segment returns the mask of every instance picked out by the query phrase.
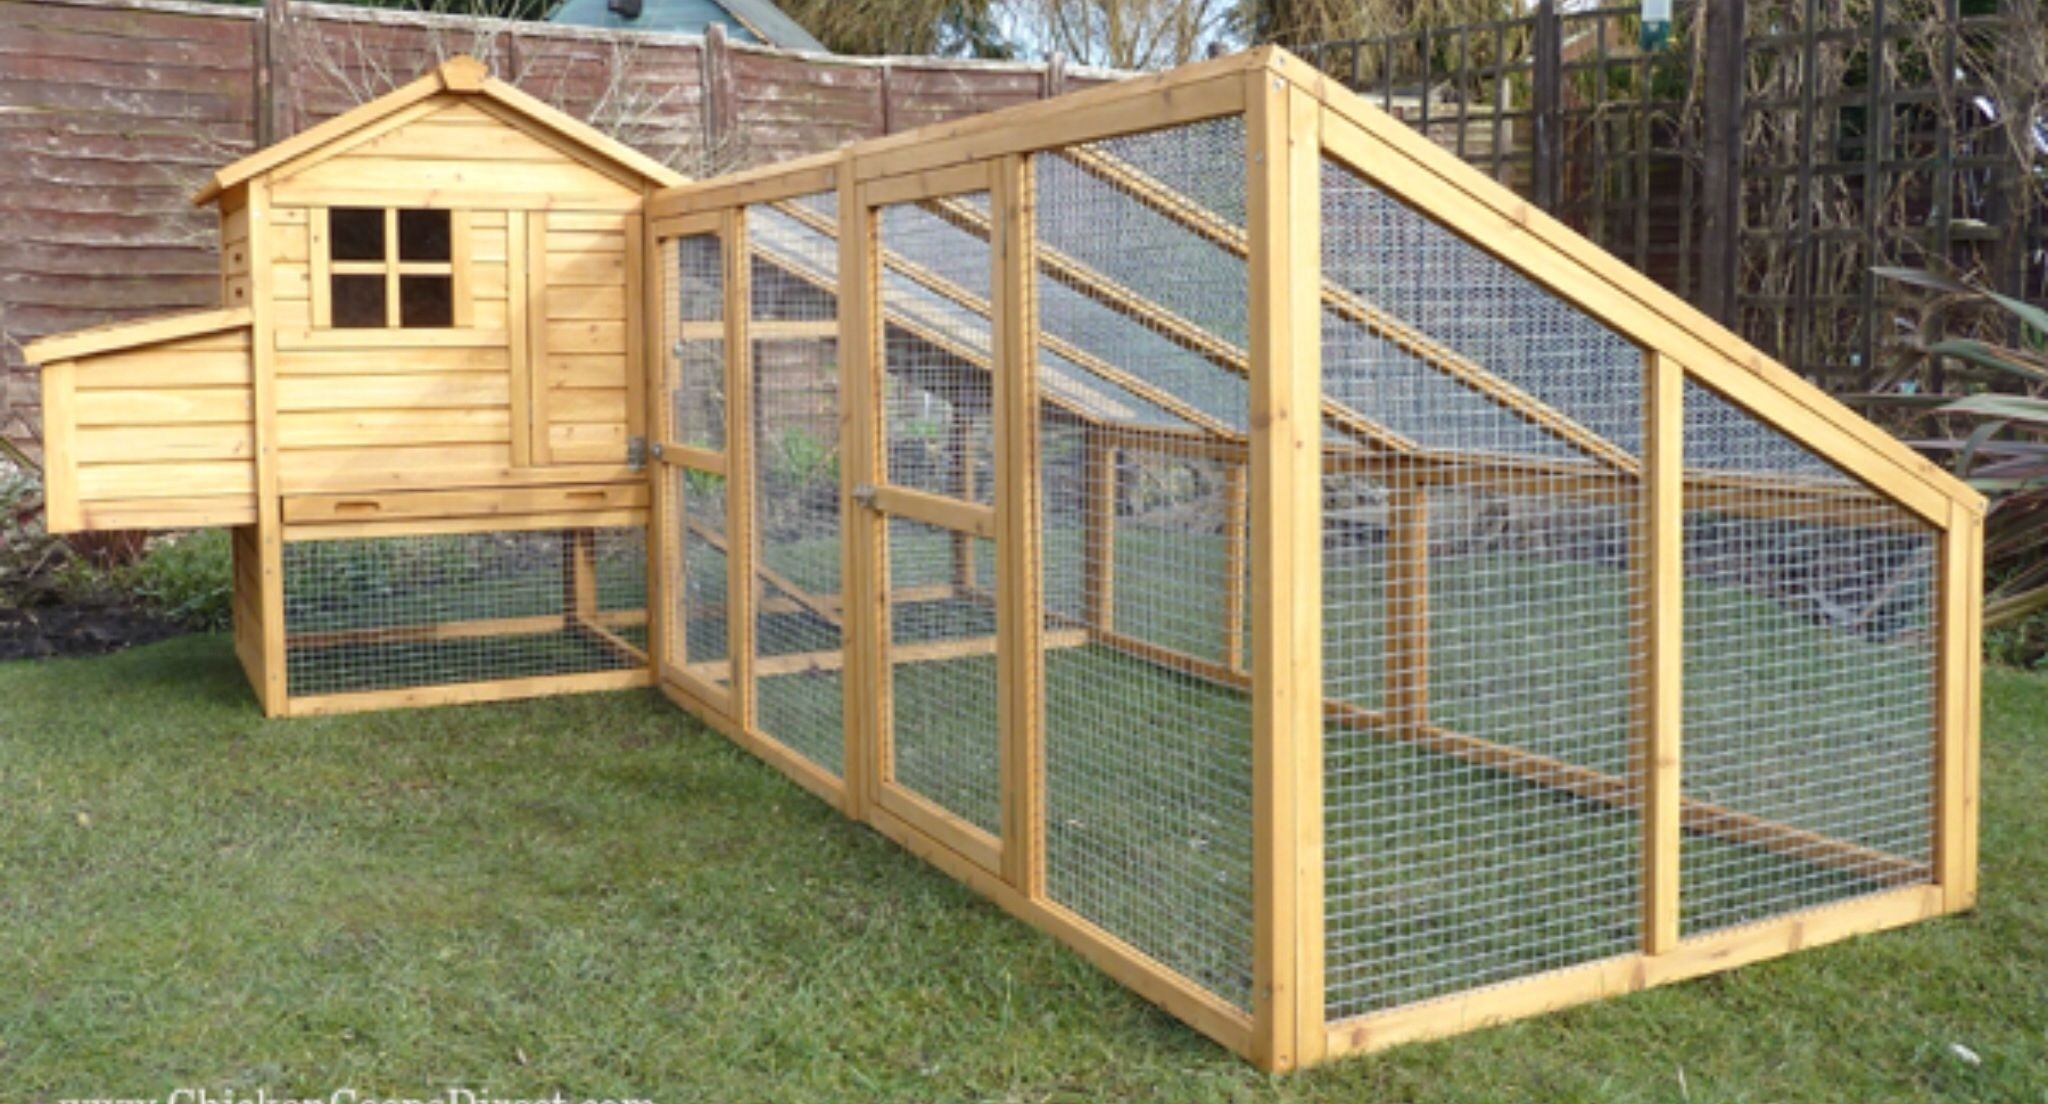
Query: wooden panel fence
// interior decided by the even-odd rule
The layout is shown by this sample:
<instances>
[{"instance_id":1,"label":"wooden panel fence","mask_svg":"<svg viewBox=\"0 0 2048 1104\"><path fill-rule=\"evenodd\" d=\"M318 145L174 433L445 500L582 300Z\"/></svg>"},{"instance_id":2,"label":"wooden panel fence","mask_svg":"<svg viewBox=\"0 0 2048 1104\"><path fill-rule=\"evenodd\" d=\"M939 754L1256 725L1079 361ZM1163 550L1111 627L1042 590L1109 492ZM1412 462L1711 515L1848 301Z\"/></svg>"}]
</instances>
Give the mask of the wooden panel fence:
<instances>
[{"instance_id":1,"label":"wooden panel fence","mask_svg":"<svg viewBox=\"0 0 2048 1104\"><path fill-rule=\"evenodd\" d=\"M474 53L510 82L694 177L774 161L1114 79L1115 74L1052 63L847 58L792 53L707 37L633 33L268 0L261 8L158 0L0 0L0 433L33 449L41 429L37 385L20 358L20 346L43 335L165 311L217 307L221 292L215 218L184 202L214 168L393 89L451 54Z\"/></svg>"}]
</instances>

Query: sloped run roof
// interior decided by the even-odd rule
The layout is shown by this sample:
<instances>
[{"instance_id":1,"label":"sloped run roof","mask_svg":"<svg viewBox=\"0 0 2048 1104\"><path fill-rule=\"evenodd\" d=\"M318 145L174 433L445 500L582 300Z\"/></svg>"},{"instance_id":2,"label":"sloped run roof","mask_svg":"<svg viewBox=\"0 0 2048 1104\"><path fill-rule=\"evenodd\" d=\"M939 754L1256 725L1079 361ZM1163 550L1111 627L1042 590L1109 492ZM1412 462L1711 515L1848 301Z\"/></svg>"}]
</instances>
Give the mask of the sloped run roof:
<instances>
[{"instance_id":1,"label":"sloped run roof","mask_svg":"<svg viewBox=\"0 0 2048 1104\"><path fill-rule=\"evenodd\" d=\"M607 0L567 0L547 17L548 23L665 33L702 34L711 24L723 25L736 40L806 51L828 52L826 47L772 4L762 0L644 0L640 16L629 19L612 10Z\"/></svg>"},{"instance_id":2,"label":"sloped run roof","mask_svg":"<svg viewBox=\"0 0 2048 1104\"><path fill-rule=\"evenodd\" d=\"M490 77L484 62L470 56L453 57L430 73L394 91L220 169L193 198L194 205L205 205L242 183L302 159L317 156L323 149L362 129L435 96L450 94L482 97L599 160L666 187L685 182L686 178L668 167L506 83Z\"/></svg>"}]
</instances>

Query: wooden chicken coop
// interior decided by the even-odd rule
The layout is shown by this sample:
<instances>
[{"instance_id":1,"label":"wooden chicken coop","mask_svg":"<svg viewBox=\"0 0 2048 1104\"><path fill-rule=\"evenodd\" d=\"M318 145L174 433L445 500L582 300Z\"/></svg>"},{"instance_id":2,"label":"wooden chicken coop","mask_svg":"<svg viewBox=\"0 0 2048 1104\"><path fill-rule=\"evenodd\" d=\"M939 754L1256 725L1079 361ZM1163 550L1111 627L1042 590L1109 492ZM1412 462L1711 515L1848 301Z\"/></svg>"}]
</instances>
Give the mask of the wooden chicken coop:
<instances>
[{"instance_id":1,"label":"wooden chicken coop","mask_svg":"<svg viewBox=\"0 0 2048 1104\"><path fill-rule=\"evenodd\" d=\"M645 535L650 489L637 453L645 412L641 310L644 201L681 176L497 80L464 57L391 94L220 170L193 201L219 208L224 309L108 327L33 343L26 354L43 368L50 529L233 527L235 647L269 714L301 714L647 685Z\"/></svg>"},{"instance_id":2,"label":"wooden chicken coop","mask_svg":"<svg viewBox=\"0 0 2048 1104\"><path fill-rule=\"evenodd\" d=\"M1262 50L713 180L686 183L456 62L402 93L227 170L201 198L222 203L227 311L43 341L52 527L230 525L237 531L237 646L272 713L472 699L648 683L806 787L1072 947L1135 990L1265 1069L1287 1069L1683 979L1972 906L1975 896L1980 497L1636 273L1282 51Z\"/></svg>"}]
</instances>

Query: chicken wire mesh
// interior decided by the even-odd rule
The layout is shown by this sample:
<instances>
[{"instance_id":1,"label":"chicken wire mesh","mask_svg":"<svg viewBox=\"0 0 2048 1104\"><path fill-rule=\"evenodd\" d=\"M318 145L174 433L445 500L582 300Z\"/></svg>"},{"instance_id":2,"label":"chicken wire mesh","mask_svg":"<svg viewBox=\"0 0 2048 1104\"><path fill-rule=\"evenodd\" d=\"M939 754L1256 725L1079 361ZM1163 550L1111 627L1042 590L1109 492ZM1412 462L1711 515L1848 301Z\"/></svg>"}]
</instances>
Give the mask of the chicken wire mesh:
<instances>
[{"instance_id":1,"label":"chicken wire mesh","mask_svg":"<svg viewBox=\"0 0 2048 1104\"><path fill-rule=\"evenodd\" d=\"M1325 298L1324 391L1420 449L1466 464L1464 481L1431 479L1441 466L1424 457L1329 463L1324 488L1325 863L1327 1014L1340 1019L1634 950L1638 944L1640 815L1601 781L1625 784L1634 720L1630 649L1647 622L1647 603L1631 572L1631 501L1640 481L1589 460L1566 438L1471 384L1475 364L1630 456L1640 440L1642 354L1634 346L1465 241L1376 190L1348 168L1326 161L1322 175ZM1432 341L1425 355L1387 340L1405 327Z\"/></svg>"},{"instance_id":2,"label":"chicken wire mesh","mask_svg":"<svg viewBox=\"0 0 2048 1104\"><path fill-rule=\"evenodd\" d=\"M646 577L644 530L637 529L516 531L372 537L287 543L283 559L288 691L294 697L417 688L645 667Z\"/></svg>"},{"instance_id":3,"label":"chicken wire mesh","mask_svg":"<svg viewBox=\"0 0 2048 1104\"><path fill-rule=\"evenodd\" d=\"M670 414L672 439L686 445L713 450L724 448L726 422L723 246L719 235L703 234L676 238L663 253L664 287L671 290L674 314L670 321L671 355L675 362Z\"/></svg>"},{"instance_id":4,"label":"chicken wire mesh","mask_svg":"<svg viewBox=\"0 0 2048 1104\"><path fill-rule=\"evenodd\" d=\"M955 533L898 517L888 523L887 549L890 567L889 644L891 781L992 835L1000 835L1002 814L995 609L993 591L994 542L968 537L968 550L977 566L977 582L959 584Z\"/></svg>"},{"instance_id":5,"label":"chicken wire mesh","mask_svg":"<svg viewBox=\"0 0 2048 1104\"><path fill-rule=\"evenodd\" d=\"M721 686L730 682L729 585L727 545L727 480L722 476L695 470L679 470L674 482L675 520L681 534L680 549L671 568L669 591L675 604L669 623L673 636L669 654L682 657L684 668L703 682Z\"/></svg>"},{"instance_id":6,"label":"chicken wire mesh","mask_svg":"<svg viewBox=\"0 0 2048 1104\"><path fill-rule=\"evenodd\" d=\"M1687 487L1684 544L1683 792L1688 805L1730 810L1748 820L1726 839L1690 834L1682 843L1681 929L1693 935L1931 878L1936 662L1933 625L1937 535L1900 508L1871 496L1821 459L1697 386L1687 386L1686 468L1778 473L1773 479ZM1787 498L1807 504L1787 516Z\"/></svg>"},{"instance_id":7,"label":"chicken wire mesh","mask_svg":"<svg viewBox=\"0 0 2048 1104\"><path fill-rule=\"evenodd\" d=\"M754 488L758 570L754 632L756 721L762 732L836 775L844 771L842 672L844 660L840 547L841 539L837 337L831 330L837 319L836 296L759 254L751 258L751 318L754 421ZM764 212L774 218L771 208L755 207L747 212L750 231Z\"/></svg>"},{"instance_id":8,"label":"chicken wire mesh","mask_svg":"<svg viewBox=\"0 0 2048 1104\"><path fill-rule=\"evenodd\" d=\"M1238 217L1219 232L1242 239L1243 172L1216 170L1244 164L1242 121L1230 118L1042 153L1033 158L1038 270L1033 290L1043 336L1067 344L1211 428L1211 449L1191 443L1190 428L1127 423L1113 435L1047 411L1040 418L1042 575L1047 643L1043 680L1047 893L1052 900L1240 1009L1250 1008L1252 983L1251 728L1244 601L1249 535L1240 461L1231 461L1223 435L1248 425L1245 348L1250 294L1243 255L1155 210L1165 180L1199 180L1207 202Z\"/></svg>"},{"instance_id":9,"label":"chicken wire mesh","mask_svg":"<svg viewBox=\"0 0 2048 1104\"><path fill-rule=\"evenodd\" d=\"M1148 450L1141 438L1110 447L1076 424L1048 419L1041 425L1043 580L1046 640L1043 683L1047 891L1051 899L1240 1008L1251 1007L1251 728L1248 676L1230 671L1230 576L1241 573L1249 533L1229 496L1235 484L1223 463ZM1087 635L1078 647L1061 635L1078 628Z\"/></svg>"}]
</instances>

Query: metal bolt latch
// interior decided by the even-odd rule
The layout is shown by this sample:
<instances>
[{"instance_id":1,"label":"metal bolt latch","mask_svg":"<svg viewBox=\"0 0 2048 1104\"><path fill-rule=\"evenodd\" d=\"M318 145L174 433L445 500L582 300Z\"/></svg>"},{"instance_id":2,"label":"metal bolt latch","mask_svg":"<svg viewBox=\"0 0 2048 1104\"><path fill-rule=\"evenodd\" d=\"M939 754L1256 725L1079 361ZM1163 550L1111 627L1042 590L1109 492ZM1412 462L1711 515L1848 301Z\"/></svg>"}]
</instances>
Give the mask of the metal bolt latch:
<instances>
[{"instance_id":1,"label":"metal bolt latch","mask_svg":"<svg viewBox=\"0 0 2048 1104\"><path fill-rule=\"evenodd\" d=\"M875 486L868 484L856 485L850 492L850 496L854 502L864 507L872 509L875 505L877 491Z\"/></svg>"}]
</instances>

